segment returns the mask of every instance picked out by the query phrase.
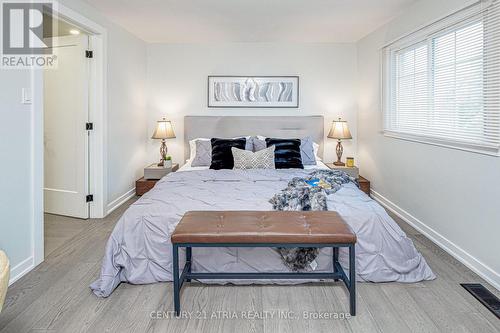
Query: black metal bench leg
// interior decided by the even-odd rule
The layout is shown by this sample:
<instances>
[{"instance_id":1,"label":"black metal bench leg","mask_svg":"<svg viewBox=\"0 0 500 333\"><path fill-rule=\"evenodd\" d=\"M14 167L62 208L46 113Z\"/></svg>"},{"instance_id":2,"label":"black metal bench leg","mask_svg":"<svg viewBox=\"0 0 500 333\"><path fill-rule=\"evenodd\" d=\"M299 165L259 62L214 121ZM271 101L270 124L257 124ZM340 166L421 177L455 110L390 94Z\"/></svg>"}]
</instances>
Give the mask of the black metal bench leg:
<instances>
[{"instance_id":1,"label":"black metal bench leg","mask_svg":"<svg viewBox=\"0 0 500 333\"><path fill-rule=\"evenodd\" d=\"M339 249L337 247L333 247L333 272L336 273L337 273L336 264L338 261L338 253ZM340 280L337 278L334 279L335 283L336 282Z\"/></svg>"},{"instance_id":2,"label":"black metal bench leg","mask_svg":"<svg viewBox=\"0 0 500 333\"><path fill-rule=\"evenodd\" d=\"M350 312L351 316L355 316L356 314L356 292L355 287L356 283L355 266L355 245L353 244L349 246L349 283L350 305Z\"/></svg>"},{"instance_id":3,"label":"black metal bench leg","mask_svg":"<svg viewBox=\"0 0 500 333\"><path fill-rule=\"evenodd\" d=\"M186 247L186 262L188 266L188 273L191 273L192 259L192 248L190 247ZM187 278L186 277L186 282L191 282L191 279Z\"/></svg>"},{"instance_id":4,"label":"black metal bench leg","mask_svg":"<svg viewBox=\"0 0 500 333\"><path fill-rule=\"evenodd\" d=\"M179 277L179 263L178 246L174 244L173 247L173 273L174 287L173 285L174 291L174 308L176 316L180 316L180 298Z\"/></svg>"}]
</instances>

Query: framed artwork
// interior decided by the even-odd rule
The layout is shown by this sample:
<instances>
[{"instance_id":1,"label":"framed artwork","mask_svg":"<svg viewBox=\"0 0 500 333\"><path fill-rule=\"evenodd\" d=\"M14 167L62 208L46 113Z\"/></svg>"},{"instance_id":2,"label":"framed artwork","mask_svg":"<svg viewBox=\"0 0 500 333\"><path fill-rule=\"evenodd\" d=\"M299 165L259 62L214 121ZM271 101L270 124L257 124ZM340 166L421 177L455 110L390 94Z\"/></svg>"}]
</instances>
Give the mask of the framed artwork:
<instances>
[{"instance_id":1,"label":"framed artwork","mask_svg":"<svg viewBox=\"0 0 500 333\"><path fill-rule=\"evenodd\" d=\"M208 76L208 107L213 108L298 108L299 104L299 76Z\"/></svg>"}]
</instances>

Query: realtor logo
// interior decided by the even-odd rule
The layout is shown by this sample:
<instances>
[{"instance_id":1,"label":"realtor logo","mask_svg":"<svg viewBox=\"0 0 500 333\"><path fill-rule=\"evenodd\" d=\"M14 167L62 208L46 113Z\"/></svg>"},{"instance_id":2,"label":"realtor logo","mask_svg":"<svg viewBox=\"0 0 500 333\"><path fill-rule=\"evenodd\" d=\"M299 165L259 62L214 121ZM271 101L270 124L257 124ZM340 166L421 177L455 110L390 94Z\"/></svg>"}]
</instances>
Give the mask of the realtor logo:
<instances>
[{"instance_id":1,"label":"realtor logo","mask_svg":"<svg viewBox=\"0 0 500 333\"><path fill-rule=\"evenodd\" d=\"M44 29L49 33L53 31L52 23L52 19L44 21L44 17L53 17L53 3L48 1L42 2L26 2L7 0L1 0L2 34L2 58L1 62L2 68L53 67L55 58L56 57L52 57L52 47L51 38L44 39Z\"/></svg>"},{"instance_id":2,"label":"realtor logo","mask_svg":"<svg viewBox=\"0 0 500 333\"><path fill-rule=\"evenodd\" d=\"M44 12L50 14L52 11L52 3L33 3L3 2L2 7L3 35L3 54L47 54L49 46L43 39L43 28L52 30L52 20L48 20L44 27L43 16Z\"/></svg>"}]
</instances>

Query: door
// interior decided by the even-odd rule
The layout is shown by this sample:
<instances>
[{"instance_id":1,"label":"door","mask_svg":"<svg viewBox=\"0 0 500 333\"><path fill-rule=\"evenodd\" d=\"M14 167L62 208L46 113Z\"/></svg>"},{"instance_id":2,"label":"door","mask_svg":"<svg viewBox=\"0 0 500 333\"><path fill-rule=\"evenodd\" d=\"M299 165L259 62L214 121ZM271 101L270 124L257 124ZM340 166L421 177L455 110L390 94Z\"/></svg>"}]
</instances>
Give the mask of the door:
<instances>
[{"instance_id":1,"label":"door","mask_svg":"<svg viewBox=\"0 0 500 333\"><path fill-rule=\"evenodd\" d=\"M57 68L44 70L44 208L46 213L89 219L89 204L86 199L89 187L88 172L89 147L86 126L88 119L88 101L89 71L88 60L85 56L85 51L88 46L88 37L84 35L55 37L53 41L54 53L57 57Z\"/></svg>"}]
</instances>

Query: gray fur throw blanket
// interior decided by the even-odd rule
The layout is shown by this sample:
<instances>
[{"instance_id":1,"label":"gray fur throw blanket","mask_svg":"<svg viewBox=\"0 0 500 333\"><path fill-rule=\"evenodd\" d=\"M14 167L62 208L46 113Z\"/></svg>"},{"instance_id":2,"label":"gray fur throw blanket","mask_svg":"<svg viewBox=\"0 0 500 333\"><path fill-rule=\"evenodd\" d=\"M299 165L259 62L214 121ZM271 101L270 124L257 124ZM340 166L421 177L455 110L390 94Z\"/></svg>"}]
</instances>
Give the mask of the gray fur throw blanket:
<instances>
[{"instance_id":1,"label":"gray fur throw blanket","mask_svg":"<svg viewBox=\"0 0 500 333\"><path fill-rule=\"evenodd\" d=\"M337 192L343 184L351 182L358 183L355 179L348 176L345 172L338 170L316 170L304 178L295 177L288 184L286 188L269 200L274 210L285 211L327 211L327 195ZM294 271L311 271L311 265L319 253L319 248L277 248L285 264ZM316 185L311 185L312 181Z\"/></svg>"}]
</instances>

